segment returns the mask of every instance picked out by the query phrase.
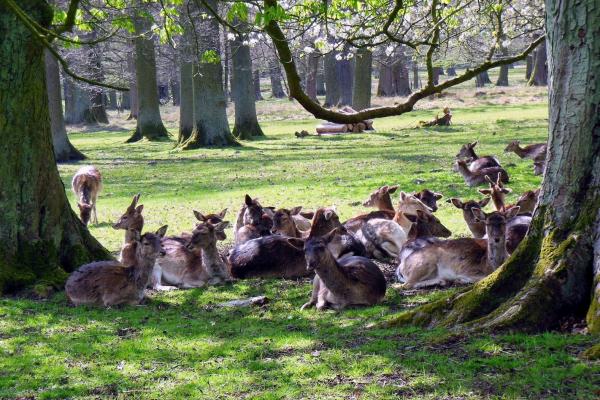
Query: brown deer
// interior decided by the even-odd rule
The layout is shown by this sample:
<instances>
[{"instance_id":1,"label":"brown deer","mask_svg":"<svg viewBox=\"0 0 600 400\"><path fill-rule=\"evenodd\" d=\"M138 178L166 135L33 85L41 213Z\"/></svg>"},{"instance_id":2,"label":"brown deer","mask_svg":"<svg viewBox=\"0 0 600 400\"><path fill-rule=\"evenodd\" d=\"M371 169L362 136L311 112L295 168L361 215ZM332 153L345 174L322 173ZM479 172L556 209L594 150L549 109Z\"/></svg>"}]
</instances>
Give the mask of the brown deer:
<instances>
[{"instance_id":1,"label":"brown deer","mask_svg":"<svg viewBox=\"0 0 600 400\"><path fill-rule=\"evenodd\" d=\"M319 310L330 308L341 310L350 306L369 306L381 302L385 295L386 289L386 280L380 269L368 258L355 256L348 256L337 260L328 247L329 243L335 235L340 233L335 230L321 237L311 237L304 243L303 248L293 239L289 239L291 245L304 252L306 260L306 267L307 271L316 273L313 282L313 289L310 300L300 308L304 309L314 306Z\"/></svg>"},{"instance_id":2,"label":"brown deer","mask_svg":"<svg viewBox=\"0 0 600 400\"><path fill-rule=\"evenodd\" d=\"M376 190L370 194L368 199L364 201L362 205L365 207L371 207L376 208L379 210L387 210L394 211L394 209L391 198L390 194L392 194L398 189L398 185L389 186L385 185Z\"/></svg>"},{"instance_id":3,"label":"brown deer","mask_svg":"<svg viewBox=\"0 0 600 400\"><path fill-rule=\"evenodd\" d=\"M477 156L474 150L475 146L479 143L476 140L475 142L464 144L459 151L456 156L456 158L463 158L470 159L469 170L473 172L486 168L501 167L499 160L494 156L483 156L481 157Z\"/></svg>"},{"instance_id":4,"label":"brown deer","mask_svg":"<svg viewBox=\"0 0 600 400\"><path fill-rule=\"evenodd\" d=\"M405 245L400 256L400 263L396 272L399 281L404 282L404 288L419 288L437 285L445 285L452 282L463 283L473 283L487 276L502 264L508 256L506 249L505 236L507 221L518 213L518 207L502 213L497 211L487 214L478 208L473 208L472 211L478 220L485 222L487 239L475 239L465 238L449 240L427 239L418 239Z\"/></svg>"},{"instance_id":5,"label":"brown deer","mask_svg":"<svg viewBox=\"0 0 600 400\"><path fill-rule=\"evenodd\" d=\"M540 156L534 159L534 175L542 175L544 172L546 164L545 153Z\"/></svg>"},{"instance_id":6,"label":"brown deer","mask_svg":"<svg viewBox=\"0 0 600 400\"><path fill-rule=\"evenodd\" d=\"M166 237L162 241L164 255L158 257L150 281L150 286L156 290L172 290L178 288L186 289L200 287L211 283L212 276L209 269L203 264L204 255L201 245L189 245L194 234L183 233L179 236ZM221 224L228 209L224 209L221 213L204 215L194 209L194 214L199 223L197 227L205 223L209 223L215 227L214 232L216 240L226 240L226 235L224 230L228 224Z\"/></svg>"},{"instance_id":7,"label":"brown deer","mask_svg":"<svg viewBox=\"0 0 600 400\"><path fill-rule=\"evenodd\" d=\"M475 200L468 200L464 202L457 198L451 198L446 201L452 204L457 208L461 209L463 213L463 217L466 223L474 238L483 238L485 235L485 223L481 221L476 218L472 211L475 208L482 209L489 203L491 199L487 197L479 201Z\"/></svg>"},{"instance_id":8,"label":"brown deer","mask_svg":"<svg viewBox=\"0 0 600 400\"><path fill-rule=\"evenodd\" d=\"M437 205L437 201L441 199L444 196L440 193L436 193L428 189L424 189L418 192L413 192L411 195L418 199L432 210L432 212L436 212L438 208Z\"/></svg>"},{"instance_id":9,"label":"brown deer","mask_svg":"<svg viewBox=\"0 0 600 400\"><path fill-rule=\"evenodd\" d=\"M98 222L96 205L98 193L102 190L102 177L98 169L93 166L83 166L77 171L72 180L72 189L77 199L77 203L80 213L80 220L87 226L89 222L93 212L93 222L97 224Z\"/></svg>"},{"instance_id":10,"label":"brown deer","mask_svg":"<svg viewBox=\"0 0 600 400\"><path fill-rule=\"evenodd\" d=\"M144 206L142 205L137 205L140 197L139 193L134 196L131 203L128 207L125 212L113 226L114 229L121 229L125 230L125 236L118 261L125 262L124 260L133 260L135 257L135 246L131 245L136 241L139 241L144 224L144 218L142 214Z\"/></svg>"},{"instance_id":11,"label":"brown deer","mask_svg":"<svg viewBox=\"0 0 600 400\"><path fill-rule=\"evenodd\" d=\"M538 200L540 189L536 189L535 191L528 191L524 193L519 197L514 205L505 206L508 208L516 206L519 206L520 209L519 214L532 214L534 210Z\"/></svg>"},{"instance_id":12,"label":"brown deer","mask_svg":"<svg viewBox=\"0 0 600 400\"><path fill-rule=\"evenodd\" d=\"M452 232L443 225L437 217L430 213L421 210L417 210L415 215L404 215L412 224L408 234L408 240L412 240L416 238L427 237L441 237L446 238L451 236Z\"/></svg>"},{"instance_id":13,"label":"brown deer","mask_svg":"<svg viewBox=\"0 0 600 400\"><path fill-rule=\"evenodd\" d=\"M132 264L125 264L115 261L105 261L95 262L81 266L69 276L65 286L67 297L73 305L102 305L106 307L124 304L135 305L140 303L144 296L144 291L146 287L157 256L162 252L161 240L166 232L167 226L163 226L155 233L146 233L134 242L135 252L135 258Z\"/></svg>"},{"instance_id":14,"label":"brown deer","mask_svg":"<svg viewBox=\"0 0 600 400\"><path fill-rule=\"evenodd\" d=\"M308 231L301 232L294 221L293 214L296 209L288 210L290 209L281 208L276 210L273 217L273 225L271 231L273 234L277 234L284 235L289 237L300 238L308 236Z\"/></svg>"},{"instance_id":15,"label":"brown deer","mask_svg":"<svg viewBox=\"0 0 600 400\"><path fill-rule=\"evenodd\" d=\"M519 140L513 140L508 144L504 150L505 153L513 152L521 158L528 158L535 161L537 159L545 159L547 148L547 143L539 143L525 146L521 148Z\"/></svg>"},{"instance_id":16,"label":"brown deer","mask_svg":"<svg viewBox=\"0 0 600 400\"><path fill-rule=\"evenodd\" d=\"M512 191L511 189L504 187L499 174L496 181L492 181L488 175L484 177L489 184L489 189L479 189L479 192L484 195L491 197L493 203L497 211L505 211L505 195L511 193Z\"/></svg>"},{"instance_id":17,"label":"brown deer","mask_svg":"<svg viewBox=\"0 0 600 400\"><path fill-rule=\"evenodd\" d=\"M463 177L466 184L470 187L477 186L486 183L486 176L489 176L493 181L497 181L498 177L502 183L509 183L509 178L507 173L502 167L497 167L483 168L475 171L471 171L464 160L457 160L455 164L457 170Z\"/></svg>"},{"instance_id":18,"label":"brown deer","mask_svg":"<svg viewBox=\"0 0 600 400\"><path fill-rule=\"evenodd\" d=\"M201 249L202 265L202 269L203 273L202 280L210 285L221 283L231 279L230 269L219 253L216 245L218 238L222 236L229 223L228 221L223 221L216 224L207 221L197 225L193 232L192 236L186 247L192 252L199 248Z\"/></svg>"},{"instance_id":19,"label":"brown deer","mask_svg":"<svg viewBox=\"0 0 600 400\"><path fill-rule=\"evenodd\" d=\"M267 236L271 234L272 223L272 219L267 215L257 199L252 199L249 195L245 195L245 204L246 208L243 214L243 226L238 229L235 233L235 242L236 246L244 243L252 239L258 238L262 236Z\"/></svg>"}]
</instances>

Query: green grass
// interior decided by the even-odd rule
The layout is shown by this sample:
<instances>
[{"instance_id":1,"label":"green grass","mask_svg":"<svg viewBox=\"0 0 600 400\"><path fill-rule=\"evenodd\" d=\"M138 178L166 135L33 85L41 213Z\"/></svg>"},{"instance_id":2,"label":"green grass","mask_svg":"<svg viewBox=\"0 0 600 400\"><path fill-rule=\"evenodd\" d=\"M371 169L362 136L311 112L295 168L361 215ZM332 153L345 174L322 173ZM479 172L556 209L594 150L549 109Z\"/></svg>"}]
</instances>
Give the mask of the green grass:
<instances>
[{"instance_id":1,"label":"green grass","mask_svg":"<svg viewBox=\"0 0 600 400\"><path fill-rule=\"evenodd\" d=\"M63 292L45 301L14 298L0 298L0 398L220 398L294 399L391 398L437 399L442 398L596 398L600 382L600 364L579 359L580 352L598 339L589 336L552 333L535 335L509 334L469 337L457 340L441 340L446 332L413 328L382 329L378 326L399 311L439 298L452 289L401 293L389 287L384 303L375 307L336 312L298 311L310 293L309 281L247 280L220 287L152 294L144 306L109 309L68 307ZM464 142L480 139L480 154L498 154L511 175L512 200L521 192L538 186L541 178L533 176L531 163L501 152L506 142L517 137L524 142L544 141L547 128L546 104L487 106L455 109L452 128L413 129L419 119L431 119L431 110L375 122L376 134L296 139L292 132L303 129L314 130L314 120L268 121L262 124L268 139L244 143L244 147L176 152L171 142L124 144L127 132L99 132L71 134L71 139L103 173L105 186L98 203L100 224L89 229L111 251L117 252L123 235L109 226L128 204L132 195L141 191L148 230L168 222L171 234L190 229L194 221L192 208L211 213L229 206L231 222L246 192L259 197L265 205L314 207L335 204L343 219L364 210L355 202L364 200L373 189L384 184L399 184L405 192L427 187L443 193L445 197L478 198L477 190L466 188L461 177L450 170L453 157ZM438 217L458 236L467 233L460 211L442 202ZM271 300L264 307L225 309L216 306L223 301L264 294ZM79 165L60 165L66 188ZM426 180L420 186L413 179Z\"/></svg>"}]
</instances>

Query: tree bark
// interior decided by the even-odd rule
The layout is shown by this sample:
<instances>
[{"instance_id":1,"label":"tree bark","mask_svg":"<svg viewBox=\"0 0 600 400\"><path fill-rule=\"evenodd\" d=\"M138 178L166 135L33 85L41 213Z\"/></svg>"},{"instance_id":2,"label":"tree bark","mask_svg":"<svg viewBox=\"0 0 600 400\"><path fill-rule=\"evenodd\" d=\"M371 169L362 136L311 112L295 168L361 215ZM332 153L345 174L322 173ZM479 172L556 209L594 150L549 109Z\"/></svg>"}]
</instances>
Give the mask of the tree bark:
<instances>
[{"instance_id":1,"label":"tree bark","mask_svg":"<svg viewBox=\"0 0 600 400\"><path fill-rule=\"evenodd\" d=\"M352 105L354 109L359 110L365 109L371 106L372 56L371 51L365 48L362 48L357 51L355 58L355 65L353 91Z\"/></svg>"},{"instance_id":2,"label":"tree bark","mask_svg":"<svg viewBox=\"0 0 600 400\"><path fill-rule=\"evenodd\" d=\"M315 52L308 55L307 58L307 65L305 81L305 90L307 95L313 100L317 101L317 78L319 59L321 55Z\"/></svg>"},{"instance_id":3,"label":"tree bark","mask_svg":"<svg viewBox=\"0 0 600 400\"><path fill-rule=\"evenodd\" d=\"M260 83L260 71L257 69L253 71L253 84L255 96L255 100L258 101L264 100L263 96L262 95Z\"/></svg>"},{"instance_id":4,"label":"tree bark","mask_svg":"<svg viewBox=\"0 0 600 400\"><path fill-rule=\"evenodd\" d=\"M161 140L168 139L168 133L163 124L160 114L160 106L157 88L156 63L154 42L151 36L150 24L148 19L141 15L134 15L134 23L136 32L135 45L135 62L137 93L137 99L139 103L139 110L136 129L127 141L131 143L145 138L149 140ZM138 1L138 6L142 5Z\"/></svg>"},{"instance_id":5,"label":"tree bark","mask_svg":"<svg viewBox=\"0 0 600 400\"><path fill-rule=\"evenodd\" d=\"M219 23L212 17L203 18L197 25L198 31L198 62L194 64L193 73L194 121L194 128L190 137L181 147L185 150L209 146L218 146L237 145L237 142L231 133L228 122L226 112L227 101L223 89L223 74L220 56ZM214 9L218 6L215 0L208 0L208 4ZM201 9L200 11L209 14L208 10ZM214 61L213 56L219 59Z\"/></svg>"},{"instance_id":6,"label":"tree bark","mask_svg":"<svg viewBox=\"0 0 600 400\"><path fill-rule=\"evenodd\" d=\"M412 89L415 90L421 87L419 77L418 65L415 61L413 64L412 70L413 74L413 80Z\"/></svg>"},{"instance_id":7,"label":"tree bark","mask_svg":"<svg viewBox=\"0 0 600 400\"><path fill-rule=\"evenodd\" d=\"M341 60L336 60L336 65L338 81L338 85L340 92L340 99L338 105L341 106L352 106L353 86L354 64L353 60L349 60L345 58Z\"/></svg>"},{"instance_id":8,"label":"tree bark","mask_svg":"<svg viewBox=\"0 0 600 400\"><path fill-rule=\"evenodd\" d=\"M384 97L392 97L395 95L395 91L393 79L392 66L388 62L388 60L382 60L380 63L378 84L377 91L377 96Z\"/></svg>"},{"instance_id":9,"label":"tree bark","mask_svg":"<svg viewBox=\"0 0 600 400\"><path fill-rule=\"evenodd\" d=\"M476 78L475 83L476 87L484 87L486 83L491 83L491 80L489 79L489 75L487 71L484 71L476 76Z\"/></svg>"},{"instance_id":10,"label":"tree bark","mask_svg":"<svg viewBox=\"0 0 600 400\"><path fill-rule=\"evenodd\" d=\"M326 88L325 107L333 107L338 106L341 98L341 92L338 79L338 72L336 68L337 61L335 57L337 53L332 51L325 55L324 58L325 84Z\"/></svg>"},{"instance_id":11,"label":"tree bark","mask_svg":"<svg viewBox=\"0 0 600 400\"><path fill-rule=\"evenodd\" d=\"M172 105L175 106L179 106L181 102L181 91L180 82L179 78L178 78L174 76L170 79L170 88L172 96Z\"/></svg>"},{"instance_id":12,"label":"tree bark","mask_svg":"<svg viewBox=\"0 0 600 400\"><path fill-rule=\"evenodd\" d=\"M275 55L274 58L269 60L269 74L271 85L271 93L273 98L285 98L286 96L285 92L284 92L281 79L282 79L280 65Z\"/></svg>"},{"instance_id":13,"label":"tree bark","mask_svg":"<svg viewBox=\"0 0 600 400\"><path fill-rule=\"evenodd\" d=\"M35 290L45 293L47 286L62 287L68 272L87 262L112 258L110 254L93 238L71 209L53 156L48 97L46 87L43 45L29 31L13 13L0 2L0 60L11 60L4 64L0 80L0 134L2 138L3 158L0 168L2 183L0 192L0 292L6 292L15 290L37 283ZM54 14L47 2L42 0L26 0L18 3L22 10L38 24L48 30Z\"/></svg>"},{"instance_id":14,"label":"tree bark","mask_svg":"<svg viewBox=\"0 0 600 400\"><path fill-rule=\"evenodd\" d=\"M65 124L91 124L95 123L95 119L90 111L91 105L89 93L70 78L65 78Z\"/></svg>"},{"instance_id":15,"label":"tree bark","mask_svg":"<svg viewBox=\"0 0 600 400\"><path fill-rule=\"evenodd\" d=\"M525 77L527 81L529 81L531 77L531 74L533 67L534 56L532 55L528 55L526 59L526 66Z\"/></svg>"},{"instance_id":16,"label":"tree bark","mask_svg":"<svg viewBox=\"0 0 600 400\"><path fill-rule=\"evenodd\" d=\"M108 99L109 101L107 106L106 107L107 110L114 110L118 109L117 96L117 94L115 90L109 90L108 95Z\"/></svg>"},{"instance_id":17,"label":"tree bark","mask_svg":"<svg viewBox=\"0 0 600 400\"><path fill-rule=\"evenodd\" d=\"M529 86L546 86L548 83L548 66L546 65L547 59L546 40L539 45L535 51L535 57L533 63L533 68L529 82Z\"/></svg>"},{"instance_id":18,"label":"tree bark","mask_svg":"<svg viewBox=\"0 0 600 400\"><path fill-rule=\"evenodd\" d=\"M190 61L182 61L180 68L180 86L181 90L180 111L178 145L181 145L188 140L192 133L194 124L194 107L193 84L192 74L193 68L193 63Z\"/></svg>"},{"instance_id":19,"label":"tree bark","mask_svg":"<svg viewBox=\"0 0 600 400\"><path fill-rule=\"evenodd\" d=\"M396 323L414 322L419 324L455 327L462 325L472 329L516 329L528 331L540 331L557 328L567 318L587 317L588 328L591 333L600 333L600 170L600 77L597 72L600 66L600 42L594 36L600 27L600 8L589 2L546 0L546 20L547 38L550 48L549 57L550 86L549 105L549 137L546 169L539 199L528 234L514 253L498 270L466 291L418 308L396 318Z\"/></svg>"},{"instance_id":20,"label":"tree bark","mask_svg":"<svg viewBox=\"0 0 600 400\"><path fill-rule=\"evenodd\" d=\"M139 114L139 110L138 91L136 74L135 60L134 56L132 52L129 52L127 59L127 65L130 78L129 102L130 115L128 116L128 120L137 119Z\"/></svg>"},{"instance_id":21,"label":"tree bark","mask_svg":"<svg viewBox=\"0 0 600 400\"><path fill-rule=\"evenodd\" d=\"M102 88L98 87L90 87L89 91L90 101L90 112L95 123L109 124L109 122L106 110L104 92ZM88 49L88 56L90 71L90 76L101 83L104 79L104 74L102 64L101 52L97 44ZM90 34L85 35L85 39L89 39L92 40L96 38L95 32L91 32Z\"/></svg>"},{"instance_id":22,"label":"tree bark","mask_svg":"<svg viewBox=\"0 0 600 400\"><path fill-rule=\"evenodd\" d=\"M63 114L62 101L61 97L59 68L57 59L46 49L45 54L46 81L48 96L48 104L54 153L57 162L73 161L85 159L85 156L74 147L69 140L67 134Z\"/></svg>"},{"instance_id":23,"label":"tree bark","mask_svg":"<svg viewBox=\"0 0 600 400\"><path fill-rule=\"evenodd\" d=\"M505 65L500 67L499 71L499 75L496 84L496 86L509 86L508 76L509 72L509 65Z\"/></svg>"},{"instance_id":24,"label":"tree bark","mask_svg":"<svg viewBox=\"0 0 600 400\"><path fill-rule=\"evenodd\" d=\"M398 57L397 61L393 64L392 71L393 80L394 84L395 92L397 96L408 96L411 94L409 74L408 69L406 65L406 58L402 49L398 49Z\"/></svg>"},{"instance_id":25,"label":"tree bark","mask_svg":"<svg viewBox=\"0 0 600 400\"><path fill-rule=\"evenodd\" d=\"M325 81L325 77L323 57L321 56L319 59L318 63L317 74L316 80L317 90L316 89L317 96L322 96L326 95ZM284 83L286 82L284 79Z\"/></svg>"},{"instance_id":26,"label":"tree bark","mask_svg":"<svg viewBox=\"0 0 600 400\"><path fill-rule=\"evenodd\" d=\"M130 91L126 91L121 93L121 98L119 106L120 111L121 110L130 110L131 108L131 96Z\"/></svg>"},{"instance_id":27,"label":"tree bark","mask_svg":"<svg viewBox=\"0 0 600 400\"><path fill-rule=\"evenodd\" d=\"M434 85L438 85L439 83L439 76L443 74L443 68L441 67L433 67L433 83Z\"/></svg>"}]
</instances>

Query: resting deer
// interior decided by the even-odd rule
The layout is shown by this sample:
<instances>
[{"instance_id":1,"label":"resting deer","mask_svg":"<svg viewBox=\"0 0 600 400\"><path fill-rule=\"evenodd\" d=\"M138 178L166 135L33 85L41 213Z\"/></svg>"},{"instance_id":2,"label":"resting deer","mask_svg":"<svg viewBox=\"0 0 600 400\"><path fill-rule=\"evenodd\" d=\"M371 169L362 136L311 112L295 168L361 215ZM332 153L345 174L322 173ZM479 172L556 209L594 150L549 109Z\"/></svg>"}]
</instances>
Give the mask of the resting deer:
<instances>
[{"instance_id":1,"label":"resting deer","mask_svg":"<svg viewBox=\"0 0 600 400\"><path fill-rule=\"evenodd\" d=\"M489 183L489 189L479 189L479 192L484 195L491 197L493 203L497 211L504 211L505 207L505 195L511 193L512 191L511 189L504 187L499 174L496 181L492 181L487 174L484 179Z\"/></svg>"},{"instance_id":2,"label":"resting deer","mask_svg":"<svg viewBox=\"0 0 600 400\"><path fill-rule=\"evenodd\" d=\"M462 175L464 179L466 184L470 187L477 186L486 183L486 176L489 176L491 180L497 181L499 178L502 183L508 183L509 179L508 175L506 171L500 167L483 168L475 171L471 171L464 160L457 160L455 164L457 171Z\"/></svg>"},{"instance_id":3,"label":"resting deer","mask_svg":"<svg viewBox=\"0 0 600 400\"><path fill-rule=\"evenodd\" d=\"M299 230L293 218L294 212L298 213L297 212L297 208L291 210L283 208L281 208L274 212L273 221L273 225L271 231L273 234L277 234L284 235L290 237L301 238L307 236L308 232L307 231L303 232Z\"/></svg>"},{"instance_id":4,"label":"resting deer","mask_svg":"<svg viewBox=\"0 0 600 400\"><path fill-rule=\"evenodd\" d=\"M478 208L473 208L472 211L476 218L485 223L487 239L473 239L467 238L448 240L436 240L418 239L405 245L400 256L400 264L396 272L399 281L404 282L404 288L419 288L436 285L444 285L452 282L463 283L472 283L480 280L492 272L502 264L508 255L506 250L505 235L507 221L518 213L518 207L502 213L497 211L487 214Z\"/></svg>"},{"instance_id":5,"label":"resting deer","mask_svg":"<svg viewBox=\"0 0 600 400\"><path fill-rule=\"evenodd\" d=\"M461 148L455 158L466 158L471 160L468 168L472 172L486 168L501 167L499 160L494 156L485 156L481 157L477 156L474 150L475 146L479 143L476 140L475 142L464 144Z\"/></svg>"},{"instance_id":6,"label":"resting deer","mask_svg":"<svg viewBox=\"0 0 600 400\"><path fill-rule=\"evenodd\" d=\"M398 223L393 220L381 219L371 219L362 225L361 229L356 234L357 239L361 241L365 247L369 256L376 259L384 262L397 259L404 244L407 240L409 229L405 230Z\"/></svg>"},{"instance_id":7,"label":"resting deer","mask_svg":"<svg viewBox=\"0 0 600 400\"><path fill-rule=\"evenodd\" d=\"M102 177L98 169L93 166L83 166L77 171L72 180L72 189L77 199L77 203L80 213L80 220L86 225L88 225L92 212L94 219L94 223L98 223L96 206L98 194L102 188Z\"/></svg>"},{"instance_id":8,"label":"resting deer","mask_svg":"<svg viewBox=\"0 0 600 400\"><path fill-rule=\"evenodd\" d=\"M532 160L535 160L540 158L544 159L546 154L547 148L547 143L542 143L534 144L523 147L520 146L520 140L513 140L508 144L504 150L505 153L513 152L521 158L528 158Z\"/></svg>"},{"instance_id":9,"label":"resting deer","mask_svg":"<svg viewBox=\"0 0 600 400\"><path fill-rule=\"evenodd\" d=\"M221 283L231 279L231 274L228 266L219 253L216 244L219 237L222 237L224 231L230 223L225 220L216 224L207 221L197 225L193 232L190 240L187 245L188 250L194 251L198 248L201 248L202 266L202 275L201 280L211 285Z\"/></svg>"},{"instance_id":10,"label":"resting deer","mask_svg":"<svg viewBox=\"0 0 600 400\"><path fill-rule=\"evenodd\" d=\"M528 191L524 193L519 197L514 205L505 206L508 208L516 206L519 206L520 209L519 214L532 214L534 210L537 203L538 197L539 197L540 189L536 189L535 191Z\"/></svg>"},{"instance_id":11,"label":"resting deer","mask_svg":"<svg viewBox=\"0 0 600 400\"><path fill-rule=\"evenodd\" d=\"M546 164L545 153L540 156L534 159L534 175L542 175L544 172Z\"/></svg>"},{"instance_id":12,"label":"resting deer","mask_svg":"<svg viewBox=\"0 0 600 400\"><path fill-rule=\"evenodd\" d=\"M134 242L135 256L132 264L126 264L115 261L103 261L90 263L82 266L72 273L68 279L65 286L67 297L73 305L97 305L110 306L124 304L135 305L140 303L144 296L144 291L146 287L157 256L162 252L161 241L166 232L167 226L163 226L155 233L146 233Z\"/></svg>"},{"instance_id":13,"label":"resting deer","mask_svg":"<svg viewBox=\"0 0 600 400\"><path fill-rule=\"evenodd\" d=\"M295 239L290 239L290 244L305 254L307 271L316 273L313 282L313 289L310 300L300 308L304 309L314 306L319 310L330 308L341 310L350 306L369 306L381 302L385 295L386 289L386 281L384 275L372 261L365 257L349 256L338 259L332 254L328 246L333 237L338 233L334 230L326 235L319 237L309 237L301 248Z\"/></svg>"},{"instance_id":14,"label":"resting deer","mask_svg":"<svg viewBox=\"0 0 600 400\"><path fill-rule=\"evenodd\" d=\"M444 196L440 193L433 192L428 189L424 189L418 192L413 192L411 195L418 199L432 210L432 212L436 212L438 208L437 205L437 201L441 199Z\"/></svg>"},{"instance_id":15,"label":"resting deer","mask_svg":"<svg viewBox=\"0 0 600 400\"><path fill-rule=\"evenodd\" d=\"M113 226L114 229L121 229L125 230L125 236L119 257L119 261L123 262L126 259L132 260L135 256L135 247L131 244L140 239L141 234L144 224L144 218L142 214L144 206L142 205L137 206L140 196L139 192L138 194L134 196L131 203L128 207L125 212Z\"/></svg>"},{"instance_id":16,"label":"resting deer","mask_svg":"<svg viewBox=\"0 0 600 400\"><path fill-rule=\"evenodd\" d=\"M446 238L451 236L451 231L444 226L437 217L430 213L421 210L417 210L415 215L404 215L412 224L408 233L408 240L412 240L416 238L427 237L441 237Z\"/></svg>"},{"instance_id":17,"label":"resting deer","mask_svg":"<svg viewBox=\"0 0 600 400\"><path fill-rule=\"evenodd\" d=\"M487 197L479 201L475 200L468 200L464 202L457 198L451 198L446 201L452 204L457 208L461 209L463 213L463 217L466 223L474 238L483 238L485 235L485 223L477 219L472 211L475 208L482 209L489 203L491 199Z\"/></svg>"},{"instance_id":18,"label":"resting deer","mask_svg":"<svg viewBox=\"0 0 600 400\"><path fill-rule=\"evenodd\" d=\"M394 211L394 210L390 194L392 194L397 190L399 186L397 185L392 186L384 185L376 190L370 194L368 199L363 202L363 207L371 207L376 208L379 210L385 210Z\"/></svg>"},{"instance_id":19,"label":"resting deer","mask_svg":"<svg viewBox=\"0 0 600 400\"><path fill-rule=\"evenodd\" d=\"M198 245L189 245L193 235L194 234L184 233L182 235L167 237L162 240L162 244L165 251L164 255L157 258L156 264L153 270L150 285L154 290L170 290L178 288L184 289L202 287L206 285L213 278L209 271L203 263L204 256L202 246ZM194 214L196 218L200 222L199 226L204 223L209 223L216 227L214 231L216 240L225 240L226 236L224 230L228 224L219 225L225 216L227 209L225 209L217 214L210 214L204 215L199 212L194 210Z\"/></svg>"},{"instance_id":20,"label":"resting deer","mask_svg":"<svg viewBox=\"0 0 600 400\"><path fill-rule=\"evenodd\" d=\"M267 215L257 199L252 199L249 195L245 195L245 204L246 208L243 215L243 221L244 225L235 232L235 244L238 245L242 244L252 239L270 235L270 231L272 227L272 219Z\"/></svg>"}]
</instances>

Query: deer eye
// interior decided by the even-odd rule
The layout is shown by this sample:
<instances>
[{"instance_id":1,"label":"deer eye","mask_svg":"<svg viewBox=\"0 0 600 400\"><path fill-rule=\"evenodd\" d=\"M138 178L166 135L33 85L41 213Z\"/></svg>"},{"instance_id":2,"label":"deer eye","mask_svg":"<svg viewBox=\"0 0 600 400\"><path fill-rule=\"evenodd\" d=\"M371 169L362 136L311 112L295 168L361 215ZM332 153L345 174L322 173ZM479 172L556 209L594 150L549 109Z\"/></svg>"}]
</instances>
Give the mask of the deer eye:
<instances>
[{"instance_id":1,"label":"deer eye","mask_svg":"<svg viewBox=\"0 0 600 400\"><path fill-rule=\"evenodd\" d=\"M129 217L126 216L123 216L122 219L125 220Z\"/></svg>"}]
</instances>

